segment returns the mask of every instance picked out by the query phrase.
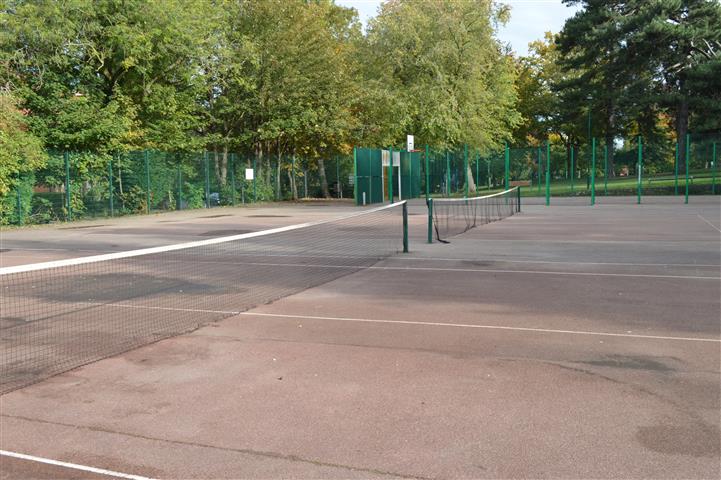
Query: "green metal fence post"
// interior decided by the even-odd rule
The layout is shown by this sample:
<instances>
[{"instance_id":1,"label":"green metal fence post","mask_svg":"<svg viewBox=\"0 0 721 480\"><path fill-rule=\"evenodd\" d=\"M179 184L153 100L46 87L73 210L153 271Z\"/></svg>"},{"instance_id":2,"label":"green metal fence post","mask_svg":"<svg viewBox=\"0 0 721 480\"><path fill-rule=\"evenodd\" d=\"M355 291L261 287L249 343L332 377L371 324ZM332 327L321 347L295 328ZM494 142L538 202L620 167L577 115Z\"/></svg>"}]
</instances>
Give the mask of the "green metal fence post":
<instances>
[{"instance_id":1,"label":"green metal fence post","mask_svg":"<svg viewBox=\"0 0 721 480\"><path fill-rule=\"evenodd\" d=\"M604 146L604 195L607 196L608 194L608 146L606 143Z\"/></svg>"},{"instance_id":2,"label":"green metal fence post","mask_svg":"<svg viewBox=\"0 0 721 480\"><path fill-rule=\"evenodd\" d=\"M178 167L177 165L178 175L178 185L177 196L176 209L178 210L182 210L182 170L180 161L178 161Z\"/></svg>"},{"instance_id":3,"label":"green metal fence post","mask_svg":"<svg viewBox=\"0 0 721 480\"><path fill-rule=\"evenodd\" d=\"M546 142L546 193L545 202L546 206L550 206L550 147L550 142Z\"/></svg>"},{"instance_id":4,"label":"green metal fence post","mask_svg":"<svg viewBox=\"0 0 721 480\"><path fill-rule=\"evenodd\" d=\"M685 199L684 203L688 205L689 187L689 176L690 154L690 134L686 134L685 157Z\"/></svg>"},{"instance_id":5,"label":"green metal fence post","mask_svg":"<svg viewBox=\"0 0 721 480\"><path fill-rule=\"evenodd\" d=\"M254 204L257 200L256 181L257 176L256 173L256 159L254 155L252 162L253 180L252 179L253 185L253 202Z\"/></svg>"},{"instance_id":6,"label":"green metal fence post","mask_svg":"<svg viewBox=\"0 0 721 480\"><path fill-rule=\"evenodd\" d=\"M356 205L360 204L358 196L358 175L357 152L357 147L354 146L353 149L354 176L354 182L353 186ZM293 160L292 169L294 168L294 162Z\"/></svg>"},{"instance_id":7,"label":"green metal fence post","mask_svg":"<svg viewBox=\"0 0 721 480\"><path fill-rule=\"evenodd\" d=\"M113 164L112 159L116 157L114 153L108 163L108 179L109 197L109 201L110 217L114 216L114 199L113 176Z\"/></svg>"},{"instance_id":8,"label":"green metal fence post","mask_svg":"<svg viewBox=\"0 0 721 480\"><path fill-rule=\"evenodd\" d=\"M146 214L150 214L150 204L151 200L150 179L149 155L147 148L144 152L144 158L146 178Z\"/></svg>"},{"instance_id":9,"label":"green metal fence post","mask_svg":"<svg viewBox=\"0 0 721 480\"><path fill-rule=\"evenodd\" d=\"M510 187L510 153L508 145L508 142L504 142L504 149L505 171L505 190L508 190Z\"/></svg>"},{"instance_id":10,"label":"green metal fence post","mask_svg":"<svg viewBox=\"0 0 721 480\"><path fill-rule=\"evenodd\" d=\"M480 153L476 153L476 173L475 182L476 192L478 192L479 188L479 182L480 178L479 173Z\"/></svg>"},{"instance_id":11,"label":"green metal fence post","mask_svg":"<svg viewBox=\"0 0 721 480\"><path fill-rule=\"evenodd\" d=\"M486 160L487 168L487 180L488 188L490 191L491 187L491 160L489 159L490 160Z\"/></svg>"},{"instance_id":12,"label":"green metal fence post","mask_svg":"<svg viewBox=\"0 0 721 480\"><path fill-rule=\"evenodd\" d=\"M591 184L591 205L595 205L595 183L596 161L596 139L594 136L592 139L592 155L591 176L590 180Z\"/></svg>"},{"instance_id":13,"label":"green metal fence post","mask_svg":"<svg viewBox=\"0 0 721 480\"><path fill-rule=\"evenodd\" d=\"M66 220L71 221L72 219L71 192L70 171L69 154L66 150L64 152L65 180L66 206Z\"/></svg>"},{"instance_id":14,"label":"green metal fence post","mask_svg":"<svg viewBox=\"0 0 721 480\"><path fill-rule=\"evenodd\" d=\"M340 178L340 171L339 158L340 157L336 156L336 187L338 190L337 194L338 198L343 198L342 189L342 184Z\"/></svg>"},{"instance_id":15,"label":"green metal fence post","mask_svg":"<svg viewBox=\"0 0 721 480\"><path fill-rule=\"evenodd\" d=\"M575 169L575 157L574 146L570 144L570 163L571 165L570 170L571 186L570 184L572 194L574 191Z\"/></svg>"},{"instance_id":16,"label":"green metal fence post","mask_svg":"<svg viewBox=\"0 0 721 480\"><path fill-rule=\"evenodd\" d=\"M717 163L716 146L716 142L714 142L712 148L712 194L715 195L716 189L716 173Z\"/></svg>"},{"instance_id":17,"label":"green metal fence post","mask_svg":"<svg viewBox=\"0 0 721 480\"><path fill-rule=\"evenodd\" d=\"M393 204L393 149L391 146L389 149L389 165L388 186L389 202Z\"/></svg>"},{"instance_id":18,"label":"green metal fence post","mask_svg":"<svg viewBox=\"0 0 721 480\"><path fill-rule=\"evenodd\" d=\"M641 204L642 188L642 171L643 167L642 158L643 160L642 153L642 138L639 134L638 138L637 171L637 204Z\"/></svg>"},{"instance_id":19,"label":"green metal fence post","mask_svg":"<svg viewBox=\"0 0 721 480\"><path fill-rule=\"evenodd\" d=\"M425 168L425 172L426 194L426 202L428 202L430 197L430 173L429 168L430 170L429 147L427 143L425 146L425 156L424 160Z\"/></svg>"},{"instance_id":20,"label":"green metal fence post","mask_svg":"<svg viewBox=\"0 0 721 480\"><path fill-rule=\"evenodd\" d=\"M675 153L674 176L674 195L678 195L678 181L679 159L679 142L677 141L675 145Z\"/></svg>"},{"instance_id":21,"label":"green metal fence post","mask_svg":"<svg viewBox=\"0 0 721 480\"><path fill-rule=\"evenodd\" d=\"M468 145L464 143L464 168L465 186L465 190L464 194L465 198L468 198L469 190L469 180L468 173L469 169L468 160Z\"/></svg>"},{"instance_id":22,"label":"green metal fence post","mask_svg":"<svg viewBox=\"0 0 721 480\"><path fill-rule=\"evenodd\" d=\"M235 158L236 160L235 154L231 152L229 162L230 162L229 171L230 169L231 191L231 205L235 206L236 202L236 196L237 190L236 190L235 167Z\"/></svg>"},{"instance_id":23,"label":"green metal fence post","mask_svg":"<svg viewBox=\"0 0 721 480\"><path fill-rule=\"evenodd\" d=\"M541 182L542 174L541 148L540 145L537 149L537 193L540 197L541 189L541 188L542 180Z\"/></svg>"},{"instance_id":24,"label":"green metal fence post","mask_svg":"<svg viewBox=\"0 0 721 480\"><path fill-rule=\"evenodd\" d=\"M450 181L451 177L450 172L450 159L448 150L446 150L446 196L450 197L451 193L450 186Z\"/></svg>"},{"instance_id":25,"label":"green metal fence post","mask_svg":"<svg viewBox=\"0 0 721 480\"><path fill-rule=\"evenodd\" d=\"M407 202L404 202L402 207L403 225L403 253L409 253L408 242L408 217Z\"/></svg>"},{"instance_id":26,"label":"green metal fence post","mask_svg":"<svg viewBox=\"0 0 721 480\"><path fill-rule=\"evenodd\" d=\"M204 150L203 160L204 158L205 180L205 192L206 208L210 208L210 178L209 163L209 159L208 152Z\"/></svg>"},{"instance_id":27,"label":"green metal fence post","mask_svg":"<svg viewBox=\"0 0 721 480\"><path fill-rule=\"evenodd\" d=\"M275 176L275 200L277 201L279 200L281 196L280 187L280 180L281 160L282 157L277 159L276 169Z\"/></svg>"},{"instance_id":28,"label":"green metal fence post","mask_svg":"<svg viewBox=\"0 0 721 480\"><path fill-rule=\"evenodd\" d=\"M432 241L433 221L433 199L429 198L427 203L428 207L428 214L427 237L427 243L431 244L433 240Z\"/></svg>"}]
</instances>

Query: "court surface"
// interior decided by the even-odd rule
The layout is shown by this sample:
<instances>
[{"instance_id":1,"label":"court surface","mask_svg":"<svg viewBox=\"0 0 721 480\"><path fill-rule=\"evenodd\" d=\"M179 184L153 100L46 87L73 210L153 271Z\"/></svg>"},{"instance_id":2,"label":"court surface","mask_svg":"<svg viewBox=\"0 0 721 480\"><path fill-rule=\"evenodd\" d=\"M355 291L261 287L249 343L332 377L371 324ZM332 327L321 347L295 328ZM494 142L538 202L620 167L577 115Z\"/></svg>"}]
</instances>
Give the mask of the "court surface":
<instances>
[{"instance_id":1,"label":"court surface","mask_svg":"<svg viewBox=\"0 0 721 480\"><path fill-rule=\"evenodd\" d=\"M721 466L720 396L721 320L721 209L718 198L694 198L690 205L665 201L599 203L594 207L559 201L550 207L528 204L519 215L472 230L444 244L426 244L425 206L417 201L410 206L411 250L354 273L194 331L82 367L1 397L0 449L33 457L0 457L0 478L550 478L718 478ZM84 229L40 228L3 232L3 265L22 263L198 239L214 231L253 230L323 218L354 209L348 203L218 210L86 223Z\"/></svg>"}]
</instances>

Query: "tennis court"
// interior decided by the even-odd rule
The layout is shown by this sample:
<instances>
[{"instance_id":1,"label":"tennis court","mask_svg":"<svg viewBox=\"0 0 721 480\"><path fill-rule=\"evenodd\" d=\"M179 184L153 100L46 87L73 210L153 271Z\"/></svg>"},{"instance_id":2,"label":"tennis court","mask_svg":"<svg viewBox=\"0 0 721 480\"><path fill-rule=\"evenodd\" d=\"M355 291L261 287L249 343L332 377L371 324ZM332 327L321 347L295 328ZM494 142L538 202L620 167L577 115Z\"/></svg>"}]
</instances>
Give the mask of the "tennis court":
<instances>
[{"instance_id":1,"label":"tennis court","mask_svg":"<svg viewBox=\"0 0 721 480\"><path fill-rule=\"evenodd\" d=\"M26 299L10 305L32 318L24 324L3 314L3 355L28 362L2 397L1 478L420 478L599 477L712 478L718 475L721 455L719 358L721 353L721 206L717 198L696 196L690 205L650 197L641 205L608 202L591 207L560 199L550 206L522 205L521 212L428 244L427 208L422 200L407 204L409 253L402 253L403 219L401 204L362 211L343 202L198 211L79 224L73 226L3 232L3 266L50 261L192 242L190 247L85 264L84 269L2 283L4 298ZM29 328L37 344L50 348L47 339L65 335L61 350L28 349L21 328ZM84 338L81 366L70 368L78 358L77 337ZM252 233L271 228L279 231L266 236Z\"/></svg>"}]
</instances>

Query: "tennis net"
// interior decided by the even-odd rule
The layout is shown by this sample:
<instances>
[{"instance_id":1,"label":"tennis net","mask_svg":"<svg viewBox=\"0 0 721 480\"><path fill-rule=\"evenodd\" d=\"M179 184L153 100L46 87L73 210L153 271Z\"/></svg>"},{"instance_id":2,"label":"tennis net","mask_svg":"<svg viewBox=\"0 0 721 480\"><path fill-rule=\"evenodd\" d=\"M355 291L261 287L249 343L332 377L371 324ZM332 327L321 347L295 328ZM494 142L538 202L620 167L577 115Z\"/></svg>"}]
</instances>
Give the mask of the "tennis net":
<instances>
[{"instance_id":1,"label":"tennis net","mask_svg":"<svg viewBox=\"0 0 721 480\"><path fill-rule=\"evenodd\" d=\"M201 326L361 270L407 247L405 201L334 219L188 243L21 266L0 268L0 393L5 393L100 359L195 329Z\"/></svg>"},{"instance_id":2,"label":"tennis net","mask_svg":"<svg viewBox=\"0 0 721 480\"><path fill-rule=\"evenodd\" d=\"M508 217L520 211L520 191L518 186L498 193L484 196L469 198L449 198L429 199L428 205L429 213L429 236L428 241L432 242L432 231L434 231L438 241L448 243L449 238L467 231L475 227Z\"/></svg>"}]
</instances>

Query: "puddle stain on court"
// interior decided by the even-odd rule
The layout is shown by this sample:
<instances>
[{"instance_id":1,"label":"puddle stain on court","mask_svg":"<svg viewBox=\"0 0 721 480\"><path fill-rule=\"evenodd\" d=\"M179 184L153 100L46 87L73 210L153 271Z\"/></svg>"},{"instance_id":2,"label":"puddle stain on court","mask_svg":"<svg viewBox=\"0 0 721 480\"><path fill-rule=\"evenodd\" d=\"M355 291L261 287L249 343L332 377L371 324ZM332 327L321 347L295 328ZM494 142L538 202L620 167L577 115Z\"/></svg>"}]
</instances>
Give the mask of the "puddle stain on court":
<instances>
[{"instance_id":1,"label":"puddle stain on court","mask_svg":"<svg viewBox=\"0 0 721 480\"><path fill-rule=\"evenodd\" d=\"M705 424L693 424L687 426L661 425L642 427L638 428L636 435L637 440L646 448L662 454L677 455L684 455L696 457L718 457L721 453L721 432L718 426L713 426Z\"/></svg>"},{"instance_id":2,"label":"puddle stain on court","mask_svg":"<svg viewBox=\"0 0 721 480\"><path fill-rule=\"evenodd\" d=\"M636 356L613 355L609 355L597 360L578 361L577 363L594 366L638 370L645 370L657 372L675 372L676 369L668 365L657 360L646 357Z\"/></svg>"}]
</instances>

